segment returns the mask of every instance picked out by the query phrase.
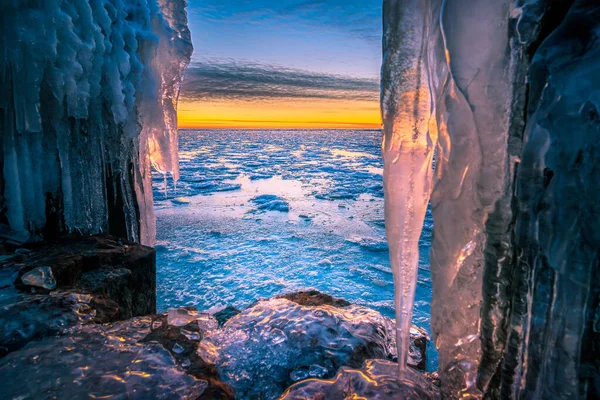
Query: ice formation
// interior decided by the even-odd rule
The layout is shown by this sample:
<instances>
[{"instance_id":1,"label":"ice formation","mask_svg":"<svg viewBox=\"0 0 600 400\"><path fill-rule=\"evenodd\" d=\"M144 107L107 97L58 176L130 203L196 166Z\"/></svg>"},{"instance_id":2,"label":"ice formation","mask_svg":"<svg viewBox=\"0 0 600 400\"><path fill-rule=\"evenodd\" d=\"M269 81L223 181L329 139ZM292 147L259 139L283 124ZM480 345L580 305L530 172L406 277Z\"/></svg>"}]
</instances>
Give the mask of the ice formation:
<instances>
[{"instance_id":1,"label":"ice formation","mask_svg":"<svg viewBox=\"0 0 600 400\"><path fill-rule=\"evenodd\" d=\"M49 290L56 289L56 281L53 275L51 268L46 266L47 267L38 267L24 274L21 278L22 283L26 285L38 287Z\"/></svg>"},{"instance_id":2,"label":"ice formation","mask_svg":"<svg viewBox=\"0 0 600 400\"><path fill-rule=\"evenodd\" d=\"M394 276L399 375L401 380L405 378L413 306L417 280L419 253L418 243L422 228L431 189L433 155L437 132L430 129L432 106L428 84L428 74L424 57L427 43L426 18L427 3L419 0L405 2L391 1L384 2L384 51L382 73L383 84L381 97L384 138L383 144L386 233L388 239L391 265Z\"/></svg>"},{"instance_id":3,"label":"ice formation","mask_svg":"<svg viewBox=\"0 0 600 400\"><path fill-rule=\"evenodd\" d=\"M85 0L7 0L0 5L2 23L0 39L0 122L2 138L0 193L2 232L19 241L31 235L50 236L61 231L77 231L85 233L109 232L149 244L153 242L155 234L150 171L150 164L162 171L178 176L176 110L180 82L192 50L183 0L102 0L90 2Z\"/></svg>"},{"instance_id":4,"label":"ice formation","mask_svg":"<svg viewBox=\"0 0 600 400\"><path fill-rule=\"evenodd\" d=\"M435 224L431 254L431 269L433 285L432 328L439 355L439 369L443 393L451 398L597 398L598 352L593 344L597 338L598 300L598 235L588 221L598 219L598 193L595 160L598 153L598 79L595 70L600 57L597 39L600 26L600 12L596 1L508 0L481 1L431 0L420 2L386 1L382 100L385 128L384 157L401 160L402 152L389 152L390 135L402 144L408 128L418 120L413 138L437 138L435 183L430 200ZM396 176L393 163L386 161L386 221L392 261L402 266L397 291L406 297L397 303L399 319L409 317L411 304L412 253L404 253L405 260L395 260L418 231L405 216L428 195L422 191L431 184L427 173L416 174L419 164L409 158L402 161ZM425 97L435 116L428 128ZM419 90L417 83L426 85L429 92Z\"/></svg>"}]
</instances>

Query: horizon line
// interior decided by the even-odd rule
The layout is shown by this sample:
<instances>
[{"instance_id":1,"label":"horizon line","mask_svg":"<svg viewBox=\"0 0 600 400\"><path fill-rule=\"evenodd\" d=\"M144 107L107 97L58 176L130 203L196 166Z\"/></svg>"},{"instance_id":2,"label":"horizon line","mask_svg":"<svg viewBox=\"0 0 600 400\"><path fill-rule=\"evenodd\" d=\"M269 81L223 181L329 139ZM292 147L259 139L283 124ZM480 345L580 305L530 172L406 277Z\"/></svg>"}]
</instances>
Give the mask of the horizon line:
<instances>
[{"instance_id":1,"label":"horizon line","mask_svg":"<svg viewBox=\"0 0 600 400\"><path fill-rule=\"evenodd\" d=\"M347 127L349 126L341 127L234 127L212 126L202 126L198 127L178 127L178 130L366 130L375 131L382 130L382 127Z\"/></svg>"}]
</instances>

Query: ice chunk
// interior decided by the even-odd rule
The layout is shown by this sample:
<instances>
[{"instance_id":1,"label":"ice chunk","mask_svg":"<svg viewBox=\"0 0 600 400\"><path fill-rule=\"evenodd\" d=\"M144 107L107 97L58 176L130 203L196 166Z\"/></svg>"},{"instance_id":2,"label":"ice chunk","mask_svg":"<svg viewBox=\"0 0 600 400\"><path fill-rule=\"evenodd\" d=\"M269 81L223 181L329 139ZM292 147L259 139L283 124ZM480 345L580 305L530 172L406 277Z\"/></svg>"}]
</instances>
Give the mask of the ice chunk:
<instances>
[{"instance_id":1,"label":"ice chunk","mask_svg":"<svg viewBox=\"0 0 600 400\"><path fill-rule=\"evenodd\" d=\"M176 354L181 354L184 350L182 346L180 344L176 343L175 343L172 348L172 351Z\"/></svg>"},{"instance_id":2,"label":"ice chunk","mask_svg":"<svg viewBox=\"0 0 600 400\"><path fill-rule=\"evenodd\" d=\"M57 284L51 268L46 266L44 267L37 267L30 271L24 274L21 278L22 283L29 286L33 286L38 287L49 290L52 290L56 288Z\"/></svg>"},{"instance_id":3,"label":"ice chunk","mask_svg":"<svg viewBox=\"0 0 600 400\"><path fill-rule=\"evenodd\" d=\"M289 203L285 200L275 195L265 194L252 198L250 201L257 205L257 210L262 211L273 211L288 212L290 208Z\"/></svg>"},{"instance_id":4,"label":"ice chunk","mask_svg":"<svg viewBox=\"0 0 600 400\"><path fill-rule=\"evenodd\" d=\"M183 308L172 308L167 311L167 323L172 326L181 327L189 324L195 321L198 317L199 313L196 311Z\"/></svg>"},{"instance_id":5,"label":"ice chunk","mask_svg":"<svg viewBox=\"0 0 600 400\"><path fill-rule=\"evenodd\" d=\"M215 317L208 313L199 313L196 320L200 330L203 331L208 331L216 329L219 327L219 323Z\"/></svg>"}]
</instances>

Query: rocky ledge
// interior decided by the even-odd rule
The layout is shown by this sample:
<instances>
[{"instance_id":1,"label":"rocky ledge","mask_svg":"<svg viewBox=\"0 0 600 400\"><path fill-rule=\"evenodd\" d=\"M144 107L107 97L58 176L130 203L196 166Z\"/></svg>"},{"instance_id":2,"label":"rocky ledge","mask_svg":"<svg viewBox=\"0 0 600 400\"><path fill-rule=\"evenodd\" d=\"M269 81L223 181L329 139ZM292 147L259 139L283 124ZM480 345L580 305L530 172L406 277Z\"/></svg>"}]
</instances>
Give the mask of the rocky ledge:
<instances>
[{"instance_id":1,"label":"rocky ledge","mask_svg":"<svg viewBox=\"0 0 600 400\"><path fill-rule=\"evenodd\" d=\"M314 291L299 292L257 301L242 311L229 307L212 315L198 311L191 307L171 309L161 314L155 314L155 269L153 249L105 236L86 238L67 238L61 241L17 248L5 245L0 254L0 373L5 383L2 394L9 398L117 398L146 399L277 399L285 392L284 398L335 398L341 387L353 382L359 385L353 393L357 395L369 395L359 390L385 388L386 393L405 394L406 384L388 384L394 381L392 370L396 356L393 321L372 310ZM409 360L415 395L431 394L431 380L416 370L424 368L428 337L424 331L414 326ZM362 376L366 383L384 380L386 385L358 384L357 376Z\"/></svg>"}]
</instances>

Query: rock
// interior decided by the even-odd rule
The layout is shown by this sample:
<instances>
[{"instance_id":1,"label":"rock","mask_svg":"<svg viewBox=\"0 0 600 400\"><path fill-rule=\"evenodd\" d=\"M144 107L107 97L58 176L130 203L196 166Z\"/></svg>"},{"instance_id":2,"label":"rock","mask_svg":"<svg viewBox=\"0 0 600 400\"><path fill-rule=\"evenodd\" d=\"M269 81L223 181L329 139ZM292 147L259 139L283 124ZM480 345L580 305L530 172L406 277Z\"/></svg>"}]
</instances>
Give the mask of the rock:
<instances>
[{"instance_id":1,"label":"rock","mask_svg":"<svg viewBox=\"0 0 600 400\"><path fill-rule=\"evenodd\" d=\"M83 273L77 285L78 290L88 293L104 294L115 301L121 306L123 317L124 319L133 317L133 304L135 296L134 291L135 286L132 281L132 274L131 270L124 268L100 268L95 270Z\"/></svg>"},{"instance_id":2,"label":"rock","mask_svg":"<svg viewBox=\"0 0 600 400\"><path fill-rule=\"evenodd\" d=\"M393 322L375 311L348 303L342 300L314 291L290 294L268 300L261 300L226 322L221 329L208 331L200 343L198 353L202 359L215 365L222 379L234 389L237 399L275 399L294 381L311 377L331 378L341 366L359 368L365 360L372 358L394 359L396 351ZM412 366L420 365L425 358L413 344L409 359Z\"/></svg>"},{"instance_id":3,"label":"rock","mask_svg":"<svg viewBox=\"0 0 600 400\"><path fill-rule=\"evenodd\" d=\"M312 290L310 291L304 291L298 292L277 296L277 298L283 298L294 302L300 305L305 306L314 306L331 305L337 307L345 307L351 305L348 301L330 296L331 295L324 294L316 290Z\"/></svg>"},{"instance_id":4,"label":"rock","mask_svg":"<svg viewBox=\"0 0 600 400\"><path fill-rule=\"evenodd\" d=\"M328 399L365 399L394 400L398 399L417 400L437 400L441 399L439 390L427 376L409 368L406 381L400 381L397 377L398 365L389 361L379 360L367 360L360 370L345 367L341 368L332 380L307 379L292 386L279 398L283 400Z\"/></svg>"},{"instance_id":5,"label":"rock","mask_svg":"<svg viewBox=\"0 0 600 400\"><path fill-rule=\"evenodd\" d=\"M229 320L240 313L241 311L234 307L230 306L229 306L224 309L213 314L213 316L218 322L219 326L222 326Z\"/></svg>"},{"instance_id":6,"label":"rock","mask_svg":"<svg viewBox=\"0 0 600 400\"><path fill-rule=\"evenodd\" d=\"M156 270L154 249L109 236L94 236L88 237L70 236L54 241L27 244L20 248L30 252L20 250L19 253L14 253L15 249L5 244L0 254L11 254L15 256L0 263L0 274L3 269L18 267L20 272L14 282L15 287L26 292L31 292L31 286L23 281L23 277L28 280L32 277L40 278L39 268L49 268L55 280L55 288L61 290L74 290L83 293L105 294L117 302L121 310L122 319L155 313L156 293Z\"/></svg>"},{"instance_id":7,"label":"rock","mask_svg":"<svg viewBox=\"0 0 600 400\"><path fill-rule=\"evenodd\" d=\"M104 323L115 321L119 318L119 307L115 302L101 295L90 295L65 292L48 295L22 295L11 303L0 307L0 347L5 349L7 353L20 349L33 340L51 336L66 334L76 327L84 324L95 323Z\"/></svg>"},{"instance_id":8,"label":"rock","mask_svg":"<svg viewBox=\"0 0 600 400\"><path fill-rule=\"evenodd\" d=\"M0 353L6 354L21 348L31 341L57 335L65 335L90 323L107 323L137 315L154 313L155 307L155 265L153 249L107 236L89 237L67 237L59 240L40 243L30 243L18 248L6 243L0 247Z\"/></svg>"},{"instance_id":9,"label":"rock","mask_svg":"<svg viewBox=\"0 0 600 400\"><path fill-rule=\"evenodd\" d=\"M231 399L227 394L213 396L210 382L186 372L163 343L170 332L157 333L151 331L152 317L143 317L106 325L89 325L67 336L59 337L50 337L31 343L20 351L12 353L0 360L0 374L3 378L3 398L88 398L169 399ZM186 344L183 337L184 346L193 347L193 344ZM165 324L167 330L172 328Z\"/></svg>"},{"instance_id":10,"label":"rock","mask_svg":"<svg viewBox=\"0 0 600 400\"><path fill-rule=\"evenodd\" d=\"M158 342L165 348L169 350L176 361L187 373L208 383L202 395L202 399L234 399L233 392L229 386L222 382L214 365L206 361L198 355L197 351L200 341L204 336L206 331L201 328L196 319L191 319L188 324L177 326L168 322L174 313L174 308L167 313L157 316L152 317L151 332L141 341L144 343ZM180 308L181 314L195 315L196 311L188 308ZM184 322L181 318L177 322Z\"/></svg>"},{"instance_id":11,"label":"rock","mask_svg":"<svg viewBox=\"0 0 600 400\"><path fill-rule=\"evenodd\" d=\"M56 288L57 284L50 267L44 266L46 267L37 267L21 276L21 281L24 285L36 287L48 290L52 290Z\"/></svg>"}]
</instances>

